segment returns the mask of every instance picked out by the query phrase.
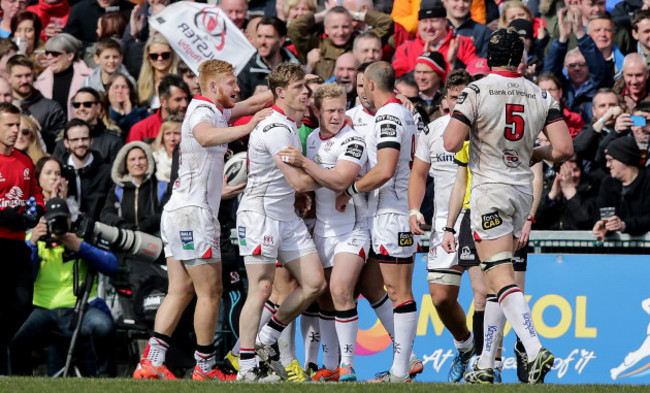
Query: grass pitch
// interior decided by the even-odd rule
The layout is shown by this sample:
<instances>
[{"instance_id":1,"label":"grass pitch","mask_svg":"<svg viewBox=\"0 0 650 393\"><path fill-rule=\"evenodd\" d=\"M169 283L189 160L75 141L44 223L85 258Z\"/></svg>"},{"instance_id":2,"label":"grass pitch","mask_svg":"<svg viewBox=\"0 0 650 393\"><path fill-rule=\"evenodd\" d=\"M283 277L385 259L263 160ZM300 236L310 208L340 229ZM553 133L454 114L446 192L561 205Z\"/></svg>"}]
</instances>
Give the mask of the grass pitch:
<instances>
[{"instance_id":1,"label":"grass pitch","mask_svg":"<svg viewBox=\"0 0 650 393\"><path fill-rule=\"evenodd\" d=\"M257 384L206 382L195 382L190 380L168 381L147 381L127 379L57 379L34 377L27 378L13 377L1 377L0 382L0 392L15 393L45 393L52 392L75 393L174 393L207 392L247 393L252 392L275 393L311 393L328 392L333 393L346 392L359 393L380 391L384 393L433 392L484 392L524 393L531 392L573 393L627 392L634 393L649 392L650 386L620 385L538 385L534 386L514 384L487 386L422 383L402 384L332 383L327 384L321 383L299 384L284 383L270 384Z\"/></svg>"}]
</instances>

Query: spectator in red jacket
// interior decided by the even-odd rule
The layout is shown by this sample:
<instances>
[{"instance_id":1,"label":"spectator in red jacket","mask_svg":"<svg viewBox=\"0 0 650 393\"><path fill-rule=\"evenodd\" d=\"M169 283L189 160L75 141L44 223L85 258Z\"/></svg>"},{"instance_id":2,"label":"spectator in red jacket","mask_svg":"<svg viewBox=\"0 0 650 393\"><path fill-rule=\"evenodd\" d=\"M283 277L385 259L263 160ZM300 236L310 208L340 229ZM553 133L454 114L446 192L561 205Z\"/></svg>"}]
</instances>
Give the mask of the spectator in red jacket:
<instances>
[{"instance_id":1,"label":"spectator in red jacket","mask_svg":"<svg viewBox=\"0 0 650 393\"><path fill-rule=\"evenodd\" d=\"M68 0L38 0L37 4L27 7L27 10L32 12L39 16L43 28L41 32L41 38L45 41L49 38L57 35L61 33L67 21L71 7L68 2Z\"/></svg>"},{"instance_id":2,"label":"spectator in red jacket","mask_svg":"<svg viewBox=\"0 0 650 393\"><path fill-rule=\"evenodd\" d=\"M476 55L476 49L470 37L456 36L448 25L446 9L439 0L423 0L418 16L419 22L416 39L402 43L396 50L393 62L396 75L398 77L413 70L417 59L422 53L436 51L442 54L450 69L460 68L480 58Z\"/></svg>"}]
</instances>

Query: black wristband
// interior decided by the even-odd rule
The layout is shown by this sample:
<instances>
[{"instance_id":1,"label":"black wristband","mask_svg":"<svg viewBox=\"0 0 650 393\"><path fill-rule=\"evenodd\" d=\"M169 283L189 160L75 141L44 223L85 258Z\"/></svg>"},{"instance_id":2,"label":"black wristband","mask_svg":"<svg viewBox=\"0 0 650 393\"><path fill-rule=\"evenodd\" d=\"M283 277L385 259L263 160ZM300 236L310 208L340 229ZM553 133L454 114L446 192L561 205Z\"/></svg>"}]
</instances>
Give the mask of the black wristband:
<instances>
[{"instance_id":1,"label":"black wristband","mask_svg":"<svg viewBox=\"0 0 650 393\"><path fill-rule=\"evenodd\" d=\"M441 229L446 232L451 232L452 234L456 234L456 230L452 227L446 227L446 226Z\"/></svg>"}]
</instances>

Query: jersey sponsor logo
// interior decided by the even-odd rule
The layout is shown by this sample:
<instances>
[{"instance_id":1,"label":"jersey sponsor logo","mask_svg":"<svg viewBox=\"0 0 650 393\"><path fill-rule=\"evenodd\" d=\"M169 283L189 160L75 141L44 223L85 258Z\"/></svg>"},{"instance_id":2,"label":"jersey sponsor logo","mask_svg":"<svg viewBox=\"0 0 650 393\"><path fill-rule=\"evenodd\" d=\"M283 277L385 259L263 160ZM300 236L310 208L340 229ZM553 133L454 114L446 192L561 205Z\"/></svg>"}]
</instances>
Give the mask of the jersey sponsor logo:
<instances>
[{"instance_id":1,"label":"jersey sponsor logo","mask_svg":"<svg viewBox=\"0 0 650 393\"><path fill-rule=\"evenodd\" d=\"M242 246L246 246L246 227L242 226L239 226L238 229L238 234L240 241L240 245Z\"/></svg>"},{"instance_id":2,"label":"jersey sponsor logo","mask_svg":"<svg viewBox=\"0 0 650 393\"><path fill-rule=\"evenodd\" d=\"M485 231L486 230L492 229L502 225L503 221L498 212L496 211L494 212L493 212L482 215L482 227Z\"/></svg>"},{"instance_id":3,"label":"jersey sponsor logo","mask_svg":"<svg viewBox=\"0 0 650 393\"><path fill-rule=\"evenodd\" d=\"M471 84L467 86L474 91L474 92L478 94L479 92L480 94L480 88L478 87L474 84Z\"/></svg>"},{"instance_id":4,"label":"jersey sponsor logo","mask_svg":"<svg viewBox=\"0 0 650 393\"><path fill-rule=\"evenodd\" d=\"M268 247L272 247L274 244L274 240L273 236L265 235L263 238L263 246Z\"/></svg>"},{"instance_id":5,"label":"jersey sponsor logo","mask_svg":"<svg viewBox=\"0 0 650 393\"><path fill-rule=\"evenodd\" d=\"M328 140L323 148L326 152L329 152L334 144L336 142L333 140Z\"/></svg>"},{"instance_id":6,"label":"jersey sponsor logo","mask_svg":"<svg viewBox=\"0 0 650 393\"><path fill-rule=\"evenodd\" d=\"M193 233L193 231L179 231L180 237L182 244L182 246L184 250L194 250Z\"/></svg>"},{"instance_id":7,"label":"jersey sponsor logo","mask_svg":"<svg viewBox=\"0 0 650 393\"><path fill-rule=\"evenodd\" d=\"M468 94L467 92L462 92L458 99L457 100L457 104L462 104L465 100L467 98Z\"/></svg>"},{"instance_id":8,"label":"jersey sponsor logo","mask_svg":"<svg viewBox=\"0 0 650 393\"><path fill-rule=\"evenodd\" d=\"M361 137L357 136L353 136L344 140L341 144L344 145L350 142L354 141L358 141L363 142L365 143L365 139Z\"/></svg>"},{"instance_id":9,"label":"jersey sponsor logo","mask_svg":"<svg viewBox=\"0 0 650 393\"><path fill-rule=\"evenodd\" d=\"M504 150L502 157L503 161L505 165L512 168L516 168L520 166L521 164L518 153L516 151L512 150Z\"/></svg>"},{"instance_id":10,"label":"jersey sponsor logo","mask_svg":"<svg viewBox=\"0 0 650 393\"><path fill-rule=\"evenodd\" d=\"M24 205L25 203L23 200L24 194L21 188L17 186L13 186L9 191L10 192L5 193L3 200L0 201L0 207L4 208L8 207L12 208L13 207Z\"/></svg>"},{"instance_id":11,"label":"jersey sponsor logo","mask_svg":"<svg viewBox=\"0 0 650 393\"><path fill-rule=\"evenodd\" d=\"M396 124L382 124L380 127L380 138L393 138L397 136Z\"/></svg>"},{"instance_id":12,"label":"jersey sponsor logo","mask_svg":"<svg viewBox=\"0 0 650 393\"><path fill-rule=\"evenodd\" d=\"M454 158L454 155L449 153L437 153L432 155L431 156L431 162L452 162Z\"/></svg>"},{"instance_id":13,"label":"jersey sponsor logo","mask_svg":"<svg viewBox=\"0 0 650 393\"><path fill-rule=\"evenodd\" d=\"M280 123L272 123L263 128L262 131L265 133L274 128L278 128L278 127L287 129L290 133L291 131L291 130L287 125Z\"/></svg>"},{"instance_id":14,"label":"jersey sponsor logo","mask_svg":"<svg viewBox=\"0 0 650 393\"><path fill-rule=\"evenodd\" d=\"M474 252L473 254L469 246L463 246L460 253L459 258L462 260L474 260L475 258Z\"/></svg>"},{"instance_id":15,"label":"jersey sponsor logo","mask_svg":"<svg viewBox=\"0 0 650 393\"><path fill-rule=\"evenodd\" d=\"M508 82L507 87L509 88L513 88L515 89L519 88L519 84L514 82Z\"/></svg>"},{"instance_id":16,"label":"jersey sponsor logo","mask_svg":"<svg viewBox=\"0 0 650 393\"><path fill-rule=\"evenodd\" d=\"M398 232L398 245L401 247L409 247L413 245L413 234L410 232Z\"/></svg>"},{"instance_id":17,"label":"jersey sponsor logo","mask_svg":"<svg viewBox=\"0 0 650 393\"><path fill-rule=\"evenodd\" d=\"M375 122L378 123L384 121L390 121L396 123L397 125L401 125L402 124L399 118L393 115L387 114L382 114L384 115L380 115L375 118Z\"/></svg>"},{"instance_id":18,"label":"jersey sponsor logo","mask_svg":"<svg viewBox=\"0 0 650 393\"><path fill-rule=\"evenodd\" d=\"M30 170L29 168L25 168L23 172L24 180L30 180Z\"/></svg>"},{"instance_id":19,"label":"jersey sponsor logo","mask_svg":"<svg viewBox=\"0 0 650 393\"><path fill-rule=\"evenodd\" d=\"M361 159L364 150L364 146L360 144L354 143L348 145L346 151L343 155L357 159Z\"/></svg>"}]
</instances>

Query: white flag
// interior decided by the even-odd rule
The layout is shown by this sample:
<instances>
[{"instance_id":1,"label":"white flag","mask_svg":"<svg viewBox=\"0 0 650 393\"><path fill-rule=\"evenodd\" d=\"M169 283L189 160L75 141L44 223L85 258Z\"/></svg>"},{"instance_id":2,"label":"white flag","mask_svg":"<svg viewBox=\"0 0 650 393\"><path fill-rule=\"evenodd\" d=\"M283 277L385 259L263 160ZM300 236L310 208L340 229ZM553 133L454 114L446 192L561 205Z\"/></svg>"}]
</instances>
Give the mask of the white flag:
<instances>
[{"instance_id":1,"label":"white flag","mask_svg":"<svg viewBox=\"0 0 650 393\"><path fill-rule=\"evenodd\" d=\"M195 2L182 1L171 4L158 14L149 18L149 25L166 37L172 48L196 75L199 75L198 69L200 64L209 59L215 59L226 61L235 67L235 73L238 74L256 50L241 31L236 27L219 7Z\"/></svg>"}]
</instances>

